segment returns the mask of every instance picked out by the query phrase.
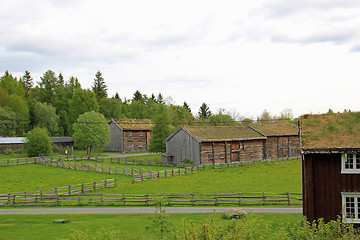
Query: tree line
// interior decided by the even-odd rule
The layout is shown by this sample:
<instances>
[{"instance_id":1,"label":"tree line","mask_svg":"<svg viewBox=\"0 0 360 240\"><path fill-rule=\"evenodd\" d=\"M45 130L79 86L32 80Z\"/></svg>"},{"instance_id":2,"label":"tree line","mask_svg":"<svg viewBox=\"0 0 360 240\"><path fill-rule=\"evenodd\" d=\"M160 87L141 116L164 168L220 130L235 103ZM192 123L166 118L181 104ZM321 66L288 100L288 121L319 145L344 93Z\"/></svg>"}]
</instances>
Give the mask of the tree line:
<instances>
[{"instance_id":1,"label":"tree line","mask_svg":"<svg viewBox=\"0 0 360 240\"><path fill-rule=\"evenodd\" d=\"M182 105L175 105L170 97L165 99L161 93L148 96L137 90L133 95L132 99L120 98L118 93L111 97L108 96L108 89L101 71L96 71L91 89L83 89L77 77L71 76L66 80L60 71L58 75L50 69L40 77L40 81L35 83L29 71L25 71L24 75L18 78L7 71L0 78L0 136L24 136L35 127L45 128L50 136L72 136L74 132L74 125L82 114L93 111L102 114L106 120L115 119L152 119L156 124L153 130L153 151L161 151L164 147L163 140L181 125L211 125L215 126L228 125L237 125L239 118L238 114L232 114L221 108L216 114L212 113L205 102L201 105L196 116L185 101ZM253 120L241 118L245 124ZM264 112L260 119L269 117Z\"/></svg>"}]
</instances>

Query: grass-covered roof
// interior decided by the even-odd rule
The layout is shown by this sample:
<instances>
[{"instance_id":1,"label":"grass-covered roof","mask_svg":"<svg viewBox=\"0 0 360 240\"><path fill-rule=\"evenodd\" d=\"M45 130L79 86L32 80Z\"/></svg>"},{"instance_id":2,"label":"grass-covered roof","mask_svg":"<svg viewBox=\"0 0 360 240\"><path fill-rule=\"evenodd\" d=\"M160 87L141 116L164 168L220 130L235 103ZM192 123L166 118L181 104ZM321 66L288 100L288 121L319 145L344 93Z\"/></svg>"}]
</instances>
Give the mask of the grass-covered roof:
<instances>
[{"instance_id":1,"label":"grass-covered roof","mask_svg":"<svg viewBox=\"0 0 360 240\"><path fill-rule=\"evenodd\" d=\"M234 140L260 138L264 138L263 136L252 129L246 126L212 126L208 127L186 127L184 128L200 141L213 140Z\"/></svg>"},{"instance_id":2,"label":"grass-covered roof","mask_svg":"<svg viewBox=\"0 0 360 240\"><path fill-rule=\"evenodd\" d=\"M258 123L250 125L252 127L266 136L275 136L294 135L298 135L298 127L297 125L293 123L283 122L271 122L267 123Z\"/></svg>"},{"instance_id":3,"label":"grass-covered roof","mask_svg":"<svg viewBox=\"0 0 360 240\"><path fill-rule=\"evenodd\" d=\"M317 148L321 149L342 148L360 148L360 112L349 112L347 113L337 113L314 115L305 115L301 116L300 122L301 126L301 138L302 148L307 149Z\"/></svg>"},{"instance_id":4,"label":"grass-covered roof","mask_svg":"<svg viewBox=\"0 0 360 240\"><path fill-rule=\"evenodd\" d=\"M152 121L148 119L114 119L114 120L119 126L125 130L150 130L152 129L154 125Z\"/></svg>"}]
</instances>

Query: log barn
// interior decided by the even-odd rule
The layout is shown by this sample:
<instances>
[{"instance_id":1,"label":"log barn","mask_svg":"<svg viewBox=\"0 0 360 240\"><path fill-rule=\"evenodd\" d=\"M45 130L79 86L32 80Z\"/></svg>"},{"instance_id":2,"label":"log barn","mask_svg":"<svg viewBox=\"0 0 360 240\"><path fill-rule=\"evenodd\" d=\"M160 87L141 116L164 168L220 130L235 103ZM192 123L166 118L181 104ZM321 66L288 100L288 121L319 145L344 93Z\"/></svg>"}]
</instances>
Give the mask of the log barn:
<instances>
[{"instance_id":1,"label":"log barn","mask_svg":"<svg viewBox=\"0 0 360 240\"><path fill-rule=\"evenodd\" d=\"M248 126L267 138L265 148L266 155L266 159L276 158L297 157L301 156L300 148L299 135L299 129L297 125L292 123L284 122L274 122L269 123L259 123Z\"/></svg>"},{"instance_id":2,"label":"log barn","mask_svg":"<svg viewBox=\"0 0 360 240\"><path fill-rule=\"evenodd\" d=\"M181 127L172 134L166 139L166 152L162 158L163 163L172 164L179 164L186 160L190 160L197 164L204 164L225 163L244 160L264 159L264 149L266 137L246 126L228 126L230 127L220 126L211 127Z\"/></svg>"},{"instance_id":3,"label":"log barn","mask_svg":"<svg viewBox=\"0 0 360 240\"><path fill-rule=\"evenodd\" d=\"M340 214L343 221L360 224L360 112L348 113L338 113L314 115L305 115L300 118L300 131L302 158L303 206L303 214L311 221L321 218L326 222L336 219Z\"/></svg>"},{"instance_id":4,"label":"log barn","mask_svg":"<svg viewBox=\"0 0 360 240\"><path fill-rule=\"evenodd\" d=\"M151 130L154 125L151 120L145 119L118 119L116 120L112 119L109 123L110 130L111 134L111 141L109 145L103 147L104 151L123 152L132 152L145 151L149 150L149 147L151 135Z\"/></svg>"}]
</instances>

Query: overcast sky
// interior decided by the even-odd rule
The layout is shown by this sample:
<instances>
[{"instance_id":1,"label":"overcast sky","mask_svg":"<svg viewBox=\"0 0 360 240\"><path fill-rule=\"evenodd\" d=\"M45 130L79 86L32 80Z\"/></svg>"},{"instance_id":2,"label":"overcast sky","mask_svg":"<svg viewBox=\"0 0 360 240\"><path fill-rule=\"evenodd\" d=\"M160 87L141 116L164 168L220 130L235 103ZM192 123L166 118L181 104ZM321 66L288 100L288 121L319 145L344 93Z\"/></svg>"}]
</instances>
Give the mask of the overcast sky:
<instances>
[{"instance_id":1,"label":"overcast sky","mask_svg":"<svg viewBox=\"0 0 360 240\"><path fill-rule=\"evenodd\" d=\"M28 69L37 83L48 69L62 73L67 80L72 75L78 77L83 88L91 88L96 71L101 71L109 88L109 97L118 92L121 98L131 98L136 90L148 95L162 93L165 97L171 96L175 104L182 105L185 100L196 114L203 101L207 103L213 112L223 108L250 117L257 117L265 108L274 115L286 108L292 109L295 116L306 113L323 113L330 108L337 112L346 109L360 111L360 1L356 0L258 0L245 1L233 0L216 1L188 0L175 1L169 0L134 0L130 1L114 0L0 0L0 75L7 70L19 78Z\"/></svg>"}]
</instances>

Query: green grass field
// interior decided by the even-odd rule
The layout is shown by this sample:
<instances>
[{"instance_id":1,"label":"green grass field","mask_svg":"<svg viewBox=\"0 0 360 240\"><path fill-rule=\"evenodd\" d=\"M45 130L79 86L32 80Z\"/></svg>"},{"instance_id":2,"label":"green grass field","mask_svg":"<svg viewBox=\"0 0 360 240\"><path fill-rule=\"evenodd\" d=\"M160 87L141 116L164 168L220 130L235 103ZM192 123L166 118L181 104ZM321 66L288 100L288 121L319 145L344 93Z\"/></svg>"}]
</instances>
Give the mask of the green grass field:
<instances>
[{"instance_id":1,"label":"green grass field","mask_svg":"<svg viewBox=\"0 0 360 240\"><path fill-rule=\"evenodd\" d=\"M154 231L146 231L145 228L147 225L151 225L151 219L155 214L99 214L95 215L90 214L88 215L6 215L0 216L0 228L1 230L0 239L25 239L29 240L34 239L66 239L76 230L87 232L90 235L95 234L97 230L104 231L111 229L115 229L119 230L128 238L137 239L143 237L146 239L158 239L158 233ZM270 227L274 231L287 224L300 222L302 218L302 214L256 214L252 215L261 223ZM188 223L192 222L196 224L209 218L212 214L169 214L169 221L173 228L181 225L183 218ZM214 224L225 224L228 220L223 219L221 214L214 215ZM57 219L67 219L71 222L65 224L53 223ZM171 238L172 234L167 234L166 237Z\"/></svg>"},{"instance_id":2,"label":"green grass field","mask_svg":"<svg viewBox=\"0 0 360 240\"><path fill-rule=\"evenodd\" d=\"M8 166L0 167L0 174L7 183L0 186L0 193L27 191L37 190L87 182L111 178L117 178L117 187L104 190L102 192L111 193L144 194L190 193L226 193L249 192L268 192L281 193L286 192L301 193L301 160L292 160L286 161L259 164L240 167L234 167L214 170L209 167L202 171L191 174L158 179L142 182L132 183L132 177L128 176L110 174L84 171L78 171L32 164L30 165Z\"/></svg>"}]
</instances>

